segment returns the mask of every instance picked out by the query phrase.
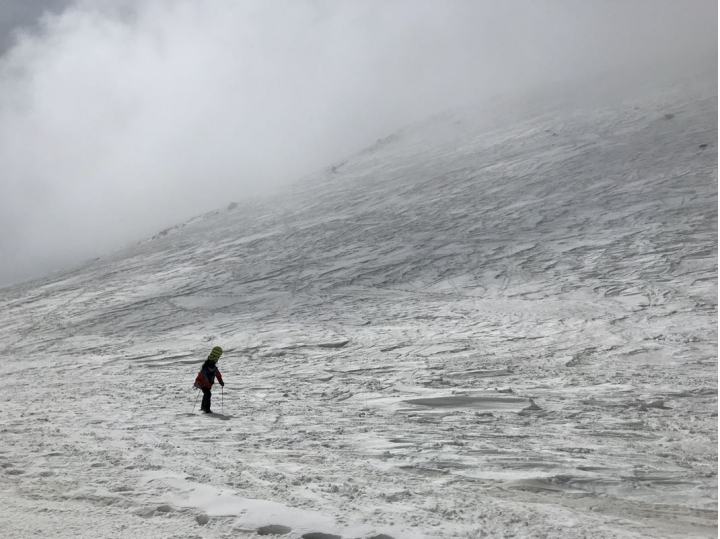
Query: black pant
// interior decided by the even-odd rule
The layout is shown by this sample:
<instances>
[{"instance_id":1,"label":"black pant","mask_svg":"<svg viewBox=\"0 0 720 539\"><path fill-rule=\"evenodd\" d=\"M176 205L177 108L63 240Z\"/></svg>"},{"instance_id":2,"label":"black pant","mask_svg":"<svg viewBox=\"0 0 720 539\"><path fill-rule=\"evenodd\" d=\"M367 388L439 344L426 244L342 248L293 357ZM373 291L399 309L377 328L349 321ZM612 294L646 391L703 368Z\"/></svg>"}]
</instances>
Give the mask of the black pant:
<instances>
[{"instance_id":1,"label":"black pant","mask_svg":"<svg viewBox=\"0 0 720 539\"><path fill-rule=\"evenodd\" d=\"M201 388L203 393L203 397L201 405L201 410L203 410L210 411L211 405L211 392L210 388Z\"/></svg>"}]
</instances>

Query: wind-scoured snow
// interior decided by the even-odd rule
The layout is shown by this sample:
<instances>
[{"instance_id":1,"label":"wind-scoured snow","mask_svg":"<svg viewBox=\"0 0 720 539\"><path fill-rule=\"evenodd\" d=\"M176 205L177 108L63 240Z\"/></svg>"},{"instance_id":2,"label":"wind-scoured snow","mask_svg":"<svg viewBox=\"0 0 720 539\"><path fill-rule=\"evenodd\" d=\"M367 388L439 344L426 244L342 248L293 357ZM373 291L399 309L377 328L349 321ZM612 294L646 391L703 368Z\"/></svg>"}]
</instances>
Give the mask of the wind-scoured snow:
<instances>
[{"instance_id":1,"label":"wind-scoured snow","mask_svg":"<svg viewBox=\"0 0 720 539\"><path fill-rule=\"evenodd\" d=\"M611 106L555 109L489 127L481 112L442 115L383 140L362 153L305 179L284 195L209 214L71 272L0 291L0 528L7 537L155 537L420 538L477 537L600 538L715 537L717 533L717 90L715 84L690 86ZM212 392L216 416L199 415L192 384L201 362L215 344L226 349L219 365L227 385Z\"/></svg>"}]
</instances>

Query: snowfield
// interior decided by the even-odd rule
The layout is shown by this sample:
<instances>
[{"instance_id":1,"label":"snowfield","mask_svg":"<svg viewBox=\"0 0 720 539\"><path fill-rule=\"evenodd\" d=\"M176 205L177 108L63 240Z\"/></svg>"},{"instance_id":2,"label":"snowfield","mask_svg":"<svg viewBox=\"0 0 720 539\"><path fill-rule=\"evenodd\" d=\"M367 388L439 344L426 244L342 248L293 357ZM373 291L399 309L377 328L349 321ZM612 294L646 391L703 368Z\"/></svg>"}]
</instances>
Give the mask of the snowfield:
<instances>
[{"instance_id":1,"label":"snowfield","mask_svg":"<svg viewBox=\"0 0 720 539\"><path fill-rule=\"evenodd\" d=\"M488 124L483 110L441 115L384 139L365 151L301 181L281 195L208 214L64 274L0 290L0 529L4 538L237 538L267 535L296 539L533 538L676 538L717 537L717 86L689 84L610 106L552 108ZM227 385L213 391L214 416L199 415L192 384L200 365L215 344L226 349L219 366Z\"/></svg>"}]
</instances>

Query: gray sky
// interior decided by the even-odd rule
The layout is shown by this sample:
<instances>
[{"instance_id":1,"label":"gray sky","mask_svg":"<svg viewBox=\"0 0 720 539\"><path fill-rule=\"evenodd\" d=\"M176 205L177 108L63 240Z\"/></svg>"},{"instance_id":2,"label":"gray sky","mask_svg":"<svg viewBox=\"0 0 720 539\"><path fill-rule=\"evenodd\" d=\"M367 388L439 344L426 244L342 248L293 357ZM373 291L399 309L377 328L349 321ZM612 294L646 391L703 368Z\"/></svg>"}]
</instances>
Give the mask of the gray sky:
<instances>
[{"instance_id":1,"label":"gray sky","mask_svg":"<svg viewBox=\"0 0 720 539\"><path fill-rule=\"evenodd\" d=\"M507 92L513 93L561 80L579 80L606 71L638 65L669 71L696 61L700 69L717 70L717 3L712 0L599 0L591 3L572 0L371 0L361 1L308 0L246 1L214 0L37 0L4 0L0 10L0 285L43 274L148 235L173 223L278 186L339 159L408 123L445 107Z\"/></svg>"},{"instance_id":2,"label":"gray sky","mask_svg":"<svg viewBox=\"0 0 720 539\"><path fill-rule=\"evenodd\" d=\"M72 2L69 0L3 0L0 4L0 54L5 52L12 46L14 39L14 31L21 29L27 31L36 28L39 17L45 12L54 13L59 13Z\"/></svg>"}]
</instances>

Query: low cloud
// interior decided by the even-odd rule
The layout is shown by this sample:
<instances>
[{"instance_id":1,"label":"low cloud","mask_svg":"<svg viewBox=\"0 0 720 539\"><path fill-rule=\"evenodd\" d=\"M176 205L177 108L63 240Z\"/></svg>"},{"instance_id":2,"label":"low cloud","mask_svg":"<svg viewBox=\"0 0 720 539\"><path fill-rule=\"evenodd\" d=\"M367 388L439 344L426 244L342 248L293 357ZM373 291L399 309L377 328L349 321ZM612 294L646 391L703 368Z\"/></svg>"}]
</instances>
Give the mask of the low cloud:
<instances>
[{"instance_id":1,"label":"low cloud","mask_svg":"<svg viewBox=\"0 0 720 539\"><path fill-rule=\"evenodd\" d=\"M339 159L407 123L446 107L510 91L516 93L551 81L576 80L619 67L639 65L671 70L691 60L711 69L717 40L717 3L710 1L573 2L569 1L485 2L383 1L349 2L299 0L295 1L154 1L76 2L57 15L47 14L30 31L14 30L14 42L0 59L0 256L0 285L46 272L144 236L177 221L278 186Z\"/></svg>"}]
</instances>

